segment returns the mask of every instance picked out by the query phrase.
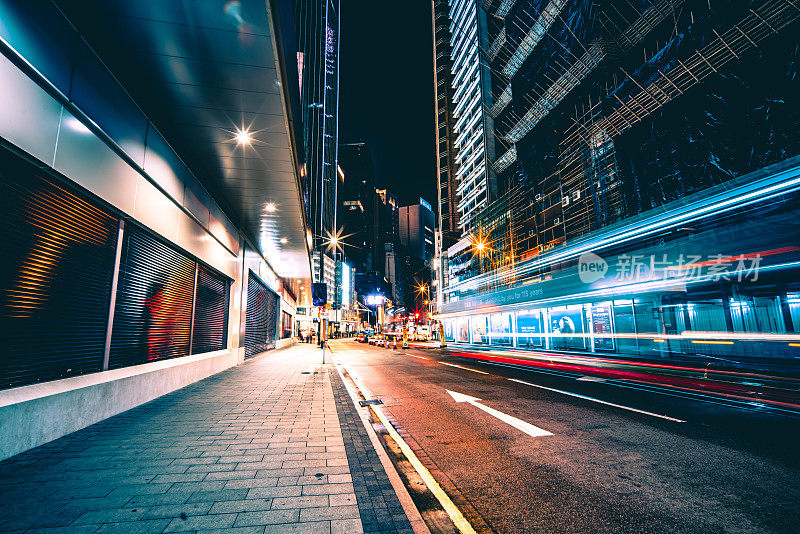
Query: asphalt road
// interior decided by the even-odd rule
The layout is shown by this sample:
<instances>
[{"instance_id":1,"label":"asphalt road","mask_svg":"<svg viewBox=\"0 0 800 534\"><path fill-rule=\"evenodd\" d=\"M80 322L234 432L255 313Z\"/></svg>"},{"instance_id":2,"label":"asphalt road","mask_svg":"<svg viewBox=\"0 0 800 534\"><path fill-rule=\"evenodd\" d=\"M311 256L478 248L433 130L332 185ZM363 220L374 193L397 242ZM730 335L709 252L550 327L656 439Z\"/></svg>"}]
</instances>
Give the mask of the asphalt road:
<instances>
[{"instance_id":1,"label":"asphalt road","mask_svg":"<svg viewBox=\"0 0 800 534\"><path fill-rule=\"evenodd\" d=\"M453 488L495 532L599 533L603 532L660 533L731 533L800 532L800 419L757 407L733 407L710 399L703 401L602 382L471 362L427 350L392 350L349 341L334 343L335 360L386 405L384 409L400 430L436 467L432 474L446 487ZM481 399L459 403L447 390ZM526 423L552 435L537 435Z\"/></svg>"}]
</instances>

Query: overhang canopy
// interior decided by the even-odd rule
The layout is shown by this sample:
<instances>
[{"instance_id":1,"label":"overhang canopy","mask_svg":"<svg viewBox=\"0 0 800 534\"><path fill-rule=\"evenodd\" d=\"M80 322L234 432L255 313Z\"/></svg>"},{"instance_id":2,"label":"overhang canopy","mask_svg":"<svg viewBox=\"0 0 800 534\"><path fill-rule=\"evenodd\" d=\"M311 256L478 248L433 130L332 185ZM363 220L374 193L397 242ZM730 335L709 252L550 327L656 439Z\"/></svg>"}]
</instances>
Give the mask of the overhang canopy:
<instances>
[{"instance_id":1,"label":"overhang canopy","mask_svg":"<svg viewBox=\"0 0 800 534\"><path fill-rule=\"evenodd\" d=\"M293 36L294 28L281 28L267 0L216 0L148 1L108 0L55 0L60 7L190 169L266 257L278 275L285 278L310 278L308 247L292 116L297 98L297 58L293 50L285 50L279 35Z\"/></svg>"}]
</instances>

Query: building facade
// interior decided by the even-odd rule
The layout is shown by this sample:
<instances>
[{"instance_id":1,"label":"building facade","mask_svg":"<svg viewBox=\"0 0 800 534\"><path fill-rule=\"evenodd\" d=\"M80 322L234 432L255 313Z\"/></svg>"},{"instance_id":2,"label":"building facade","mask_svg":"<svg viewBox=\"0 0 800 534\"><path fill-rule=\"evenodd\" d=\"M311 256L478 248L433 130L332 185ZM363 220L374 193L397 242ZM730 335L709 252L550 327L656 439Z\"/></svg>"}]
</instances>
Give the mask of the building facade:
<instances>
[{"instance_id":1,"label":"building facade","mask_svg":"<svg viewBox=\"0 0 800 534\"><path fill-rule=\"evenodd\" d=\"M491 79L482 51L488 47L487 19L485 11L477 0L454 0L449 5L451 63L452 113L454 123L452 131L452 148L456 151L454 160L458 226L461 235L473 232L475 216L497 196L497 186L493 170L489 164L494 158L493 120L484 110L491 106Z\"/></svg>"},{"instance_id":2,"label":"building facade","mask_svg":"<svg viewBox=\"0 0 800 534\"><path fill-rule=\"evenodd\" d=\"M779 337L800 329L800 287L797 283L797 198L800 149L797 62L799 11L787 2L726 3L724 7L673 0L654 3L555 1L486 2L491 19L486 57L491 71L493 97L488 112L493 118L497 155L492 162L501 195L476 217L471 241L449 255L451 277L440 308L451 340L588 352L610 352L656 358L724 359L732 365L783 365L789 355ZM719 340L738 333L765 337L745 343Z\"/></svg>"},{"instance_id":3,"label":"building facade","mask_svg":"<svg viewBox=\"0 0 800 534\"><path fill-rule=\"evenodd\" d=\"M146 2L103 2L0 1L0 78L4 105L0 107L0 224L4 237L0 246L0 330L5 334L0 354L0 401L4 422L20 439L0 441L0 459L57 438L241 363L244 359L292 342L297 307L309 300L304 288L311 276L304 194L299 186L303 157L298 134L302 126L293 6L288 2L236 1L224 9L210 3L188 6ZM233 104L226 95L243 93L234 116L226 110ZM220 54L240 58L238 63L217 61ZM197 20L218 21L213 30ZM193 79L191 93L178 89Z\"/></svg>"},{"instance_id":4,"label":"building facade","mask_svg":"<svg viewBox=\"0 0 800 534\"><path fill-rule=\"evenodd\" d=\"M435 216L429 203L420 197L419 203L415 205L400 207L399 212L399 235L401 243L407 248L409 254L423 261L429 261L433 258L435 251Z\"/></svg>"},{"instance_id":5,"label":"building facade","mask_svg":"<svg viewBox=\"0 0 800 534\"><path fill-rule=\"evenodd\" d=\"M304 181L307 217L311 231L312 249L334 260L325 243L337 231L338 179L338 98L339 76L339 35L340 25L338 0L300 0L295 6L298 28L298 66L301 72L300 80L303 121L303 139L305 151ZM315 262L314 280L322 282L333 278L334 273L326 270L335 263L331 261Z\"/></svg>"},{"instance_id":6,"label":"building facade","mask_svg":"<svg viewBox=\"0 0 800 534\"><path fill-rule=\"evenodd\" d=\"M433 55L435 104L435 130L437 169L438 227L442 230L448 247L450 241L454 241L460 234L459 226L455 155L454 143L455 139L453 109L452 65L451 58L450 6L448 0L432 0Z\"/></svg>"}]
</instances>

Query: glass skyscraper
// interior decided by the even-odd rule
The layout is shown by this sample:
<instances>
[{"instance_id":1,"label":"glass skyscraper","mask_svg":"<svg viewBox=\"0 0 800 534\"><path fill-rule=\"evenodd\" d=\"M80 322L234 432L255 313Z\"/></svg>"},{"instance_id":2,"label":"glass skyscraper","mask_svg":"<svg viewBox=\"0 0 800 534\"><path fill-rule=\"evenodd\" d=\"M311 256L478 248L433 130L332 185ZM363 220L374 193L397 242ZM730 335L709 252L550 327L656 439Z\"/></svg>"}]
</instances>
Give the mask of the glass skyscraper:
<instances>
[{"instance_id":1,"label":"glass skyscraper","mask_svg":"<svg viewBox=\"0 0 800 534\"><path fill-rule=\"evenodd\" d=\"M493 124L490 116L483 111L492 103L486 100L491 97L489 72L481 58L481 50L487 44L486 15L475 0L451 0L449 8L453 115L454 121L453 140L457 202L458 225L462 235L474 232L474 217L493 200L497 193L493 170L486 163L494 159L494 143L492 135Z\"/></svg>"}]
</instances>

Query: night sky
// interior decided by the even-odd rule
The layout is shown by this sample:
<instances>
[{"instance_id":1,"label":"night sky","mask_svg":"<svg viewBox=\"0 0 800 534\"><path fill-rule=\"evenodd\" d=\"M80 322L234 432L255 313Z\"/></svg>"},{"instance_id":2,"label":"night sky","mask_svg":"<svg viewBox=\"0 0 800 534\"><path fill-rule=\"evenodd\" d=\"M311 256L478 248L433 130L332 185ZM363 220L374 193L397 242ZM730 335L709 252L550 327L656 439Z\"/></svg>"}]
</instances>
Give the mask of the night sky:
<instances>
[{"instance_id":1,"label":"night sky","mask_svg":"<svg viewBox=\"0 0 800 534\"><path fill-rule=\"evenodd\" d=\"M401 205L413 204L421 195L436 209L435 141L434 136L434 97L432 55L431 0L405 0L401 3L370 0L341 0L340 113L339 137L341 143L364 138L369 142L376 170L376 185L386 187L397 196Z\"/></svg>"}]
</instances>

